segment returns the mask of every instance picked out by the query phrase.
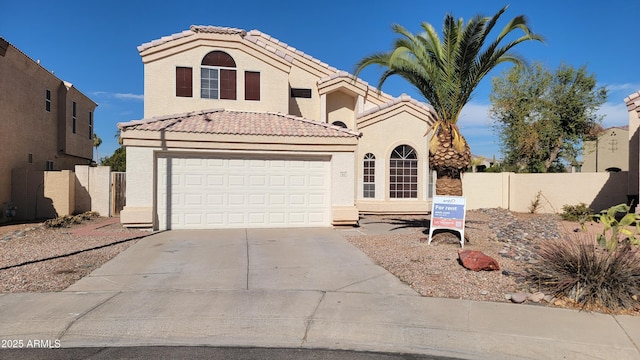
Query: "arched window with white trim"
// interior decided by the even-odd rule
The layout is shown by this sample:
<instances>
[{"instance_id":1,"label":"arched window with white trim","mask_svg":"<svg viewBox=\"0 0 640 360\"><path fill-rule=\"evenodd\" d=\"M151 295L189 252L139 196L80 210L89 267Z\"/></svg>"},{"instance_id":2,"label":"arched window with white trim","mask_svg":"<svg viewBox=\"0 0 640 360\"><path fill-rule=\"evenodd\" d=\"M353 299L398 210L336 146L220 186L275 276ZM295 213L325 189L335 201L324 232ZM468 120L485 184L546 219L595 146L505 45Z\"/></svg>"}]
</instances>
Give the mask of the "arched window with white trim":
<instances>
[{"instance_id":1,"label":"arched window with white trim","mask_svg":"<svg viewBox=\"0 0 640 360\"><path fill-rule=\"evenodd\" d=\"M233 58L223 51L212 51L205 56L201 63L201 98L214 99L221 99L236 100L236 64Z\"/></svg>"},{"instance_id":2,"label":"arched window with white trim","mask_svg":"<svg viewBox=\"0 0 640 360\"><path fill-rule=\"evenodd\" d=\"M393 150L391 154L389 171L390 175L389 183L390 189L390 198L417 198L418 194L418 164L416 151L410 145L400 145Z\"/></svg>"}]
</instances>

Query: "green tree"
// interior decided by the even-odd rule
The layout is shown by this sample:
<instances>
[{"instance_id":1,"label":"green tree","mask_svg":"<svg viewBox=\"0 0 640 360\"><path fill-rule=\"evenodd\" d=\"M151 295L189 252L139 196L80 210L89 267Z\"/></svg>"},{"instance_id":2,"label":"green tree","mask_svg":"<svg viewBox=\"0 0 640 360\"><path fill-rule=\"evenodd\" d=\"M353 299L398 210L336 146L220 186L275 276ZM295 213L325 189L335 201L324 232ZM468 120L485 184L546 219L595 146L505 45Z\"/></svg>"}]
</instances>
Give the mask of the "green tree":
<instances>
[{"instance_id":1,"label":"green tree","mask_svg":"<svg viewBox=\"0 0 640 360\"><path fill-rule=\"evenodd\" d=\"M469 146L456 125L463 107L468 103L473 92L483 78L497 65L507 62L517 65L525 64L520 56L511 52L512 48L519 44L529 40L542 41L542 37L531 32L523 15L516 16L507 23L493 41L489 41L489 36L500 17L508 7L504 7L492 17L475 16L465 24L463 19L456 20L451 14L445 15L442 40L438 35L433 26L425 21L421 25L423 33L415 35L399 25L393 25L392 30L400 36L394 43L390 51L372 54L359 61L354 72L356 77L365 68L371 65L379 65L386 69L380 77L378 88L391 76L398 75L413 85L434 108L436 115L436 120L432 128L434 134L429 143L429 166L437 171L436 193L447 195L462 195L461 173L469 167L471 155ZM517 30L521 30L524 34L508 41L508 35Z\"/></svg>"},{"instance_id":2,"label":"green tree","mask_svg":"<svg viewBox=\"0 0 640 360\"><path fill-rule=\"evenodd\" d=\"M494 129L500 138L505 167L520 172L562 172L568 164L574 163L583 140L599 129L602 118L596 113L599 108L607 99L607 90L603 87L596 87L596 76L588 73L585 65L577 69L564 64L552 72L539 63L527 68L513 68L506 71L499 77L493 78L493 89L490 97L492 104L490 111L490 117L495 120Z\"/></svg>"},{"instance_id":3,"label":"green tree","mask_svg":"<svg viewBox=\"0 0 640 360\"><path fill-rule=\"evenodd\" d=\"M95 148L96 156L96 160L99 160L98 151L98 147L102 144L102 140L101 139L98 135L94 133L93 136L93 147Z\"/></svg>"},{"instance_id":4,"label":"green tree","mask_svg":"<svg viewBox=\"0 0 640 360\"><path fill-rule=\"evenodd\" d=\"M111 171L122 172L126 171L126 147L121 147L116 149L112 155L105 157L101 159L101 164L104 166L111 166Z\"/></svg>"}]
</instances>

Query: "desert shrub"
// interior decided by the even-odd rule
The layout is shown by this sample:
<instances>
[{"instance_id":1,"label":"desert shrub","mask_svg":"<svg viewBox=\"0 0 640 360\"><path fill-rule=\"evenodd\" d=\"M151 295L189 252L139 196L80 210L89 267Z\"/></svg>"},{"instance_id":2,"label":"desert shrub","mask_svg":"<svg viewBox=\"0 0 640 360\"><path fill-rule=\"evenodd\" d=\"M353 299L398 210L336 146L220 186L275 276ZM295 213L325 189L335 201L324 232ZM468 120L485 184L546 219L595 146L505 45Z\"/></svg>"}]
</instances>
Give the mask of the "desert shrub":
<instances>
[{"instance_id":1,"label":"desert shrub","mask_svg":"<svg viewBox=\"0 0 640 360\"><path fill-rule=\"evenodd\" d=\"M563 220L580 222L582 224L587 221L591 219L594 213L592 209L588 207L588 205L584 203L580 203L576 205L564 205L562 214L561 212L561 217Z\"/></svg>"},{"instance_id":2,"label":"desert shrub","mask_svg":"<svg viewBox=\"0 0 640 360\"><path fill-rule=\"evenodd\" d=\"M628 245L620 246L613 250L607 250L594 243L593 239L581 235L574 238L543 243L539 252L541 259L533 268L531 274L531 280L537 282L539 288L550 292L556 296L562 296L572 299L583 307L591 305L604 307L615 310L622 309L633 309L639 306L638 298L640 294L640 254L637 247Z\"/></svg>"},{"instance_id":3,"label":"desert shrub","mask_svg":"<svg viewBox=\"0 0 640 360\"><path fill-rule=\"evenodd\" d=\"M541 206L542 205L541 201L542 193L543 192L539 191L538 192L534 198L531 202L528 208L529 212L529 213L533 214L537 212Z\"/></svg>"},{"instance_id":4,"label":"desert shrub","mask_svg":"<svg viewBox=\"0 0 640 360\"><path fill-rule=\"evenodd\" d=\"M66 227L72 224L82 224L85 220L89 220L100 216L99 213L90 211L73 216L71 215L67 215L45 221L44 225L47 227L54 228Z\"/></svg>"},{"instance_id":5,"label":"desert shrub","mask_svg":"<svg viewBox=\"0 0 640 360\"><path fill-rule=\"evenodd\" d=\"M620 241L625 239L631 244L636 245L640 245L640 240L636 237L640 232L640 215L634 213L630 213L630 206L623 203L609 208L593 216L594 219L602 223L604 226L603 232L597 236L597 240L600 245L610 250L614 250ZM636 229L628 229L634 224Z\"/></svg>"}]
</instances>

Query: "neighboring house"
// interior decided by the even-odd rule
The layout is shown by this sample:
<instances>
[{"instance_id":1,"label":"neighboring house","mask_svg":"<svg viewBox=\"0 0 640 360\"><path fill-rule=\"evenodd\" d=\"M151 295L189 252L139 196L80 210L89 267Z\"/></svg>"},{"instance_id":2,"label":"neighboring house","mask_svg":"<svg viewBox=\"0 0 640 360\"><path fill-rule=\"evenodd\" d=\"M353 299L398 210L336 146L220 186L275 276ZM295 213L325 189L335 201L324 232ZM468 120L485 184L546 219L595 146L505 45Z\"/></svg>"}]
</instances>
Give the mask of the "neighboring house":
<instances>
[{"instance_id":1,"label":"neighboring house","mask_svg":"<svg viewBox=\"0 0 640 360\"><path fill-rule=\"evenodd\" d=\"M395 98L264 33L211 26L193 26L188 30L138 46L144 67L144 119L118 124L127 150L127 205L121 213L121 222L127 226L153 227L157 229L247 227L326 226L358 223L359 213L427 213L430 209L432 188L427 149L428 132L435 117L432 108L405 95Z\"/></svg>"},{"instance_id":2,"label":"neighboring house","mask_svg":"<svg viewBox=\"0 0 640 360\"><path fill-rule=\"evenodd\" d=\"M0 154L0 222L7 220L6 210L9 205L18 199L12 199L12 169L26 169L26 171L73 170L76 164L89 164L92 159L93 146L94 112L97 104L79 91L73 85L58 78L50 71L41 66L38 61L34 61L6 40L0 37L0 143L3 149ZM40 184L28 191L42 191Z\"/></svg>"},{"instance_id":3,"label":"neighboring house","mask_svg":"<svg viewBox=\"0 0 640 360\"><path fill-rule=\"evenodd\" d=\"M628 192L629 200L636 207L636 211L640 211L640 207L636 206L639 202L640 184L639 185L640 160L639 156L640 146L639 136L640 132L640 90L630 95L624 99L626 105L629 113L629 137L629 159L628 163L629 165Z\"/></svg>"},{"instance_id":4,"label":"neighboring house","mask_svg":"<svg viewBox=\"0 0 640 360\"><path fill-rule=\"evenodd\" d=\"M629 168L629 126L621 126L619 127L612 127L602 130L597 136L596 140L585 141L583 151L581 172L627 171Z\"/></svg>"}]
</instances>

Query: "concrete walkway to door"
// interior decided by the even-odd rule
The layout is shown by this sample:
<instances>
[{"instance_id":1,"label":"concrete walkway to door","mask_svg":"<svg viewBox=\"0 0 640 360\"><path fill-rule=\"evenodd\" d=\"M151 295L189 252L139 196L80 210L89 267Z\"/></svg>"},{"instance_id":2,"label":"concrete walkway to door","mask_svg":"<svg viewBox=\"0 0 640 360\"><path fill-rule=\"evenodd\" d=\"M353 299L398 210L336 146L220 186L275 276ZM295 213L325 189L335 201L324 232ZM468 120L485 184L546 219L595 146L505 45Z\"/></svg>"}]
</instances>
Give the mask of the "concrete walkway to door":
<instances>
[{"instance_id":1,"label":"concrete walkway to door","mask_svg":"<svg viewBox=\"0 0 640 360\"><path fill-rule=\"evenodd\" d=\"M30 339L58 341L61 347L148 346L154 345L227 346L345 349L449 356L460 359L640 359L640 317L615 316L536 306L421 297L343 239L340 230L317 229L170 231L148 236L63 292L0 294L0 339L21 340L26 345Z\"/></svg>"}]
</instances>

